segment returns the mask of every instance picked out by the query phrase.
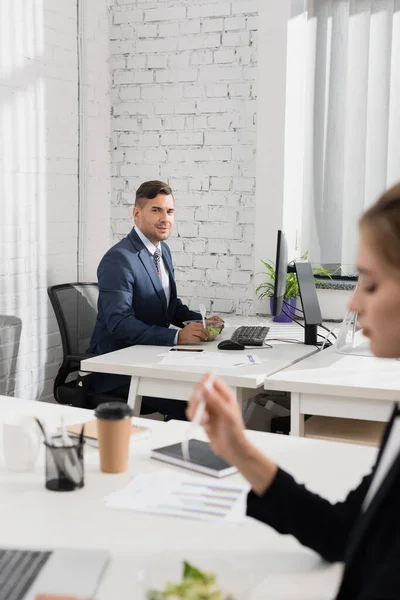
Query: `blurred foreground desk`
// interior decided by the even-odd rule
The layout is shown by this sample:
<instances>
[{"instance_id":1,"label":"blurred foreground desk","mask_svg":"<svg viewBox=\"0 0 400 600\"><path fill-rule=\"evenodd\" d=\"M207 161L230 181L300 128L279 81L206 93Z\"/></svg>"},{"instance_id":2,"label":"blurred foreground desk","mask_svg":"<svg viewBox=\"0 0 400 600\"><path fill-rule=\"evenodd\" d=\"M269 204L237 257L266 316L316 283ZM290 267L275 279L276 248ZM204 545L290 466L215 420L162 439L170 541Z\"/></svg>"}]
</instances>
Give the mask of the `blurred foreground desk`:
<instances>
[{"instance_id":1,"label":"blurred foreground desk","mask_svg":"<svg viewBox=\"0 0 400 600\"><path fill-rule=\"evenodd\" d=\"M144 600L138 589L137 574L144 561L154 561L167 554L176 553L184 558L191 552L212 552L226 559L233 558L247 565L255 575L259 586L249 600L326 600L334 598L342 566L327 564L311 551L301 546L293 537L280 535L268 527L248 517L242 524L195 521L107 509L104 504L104 496L124 485L138 472L174 468L149 458L150 448L182 440L187 423L172 421L167 423L138 419L152 428L152 438L132 441L129 474L107 475L99 472L97 450L87 446L85 450L85 486L80 490L68 493L51 492L44 489L44 466L43 455L32 473L7 472L2 463L0 471L1 545L9 547L39 547L106 548L111 551L112 558L96 598L100 600ZM260 449L311 489L332 501L343 499L350 488L355 487L370 468L376 456L376 449L249 431L248 436ZM61 414L67 423L79 423L94 417L91 411L0 396L0 423L18 414L36 415L52 424L59 424ZM225 481L242 482L241 476L235 475Z\"/></svg>"}]
</instances>

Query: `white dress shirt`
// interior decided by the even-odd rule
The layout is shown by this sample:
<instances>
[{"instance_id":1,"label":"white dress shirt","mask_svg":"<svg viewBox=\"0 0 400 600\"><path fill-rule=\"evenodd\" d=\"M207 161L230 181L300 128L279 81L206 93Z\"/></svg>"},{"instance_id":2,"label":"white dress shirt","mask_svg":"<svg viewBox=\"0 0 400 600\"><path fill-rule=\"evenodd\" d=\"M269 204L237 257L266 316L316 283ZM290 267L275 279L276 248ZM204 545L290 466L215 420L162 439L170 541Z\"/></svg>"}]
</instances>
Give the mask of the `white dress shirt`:
<instances>
[{"instance_id":1,"label":"white dress shirt","mask_svg":"<svg viewBox=\"0 0 400 600\"><path fill-rule=\"evenodd\" d=\"M154 262L154 254L157 249L159 250L161 258L160 263L161 276L160 276L167 302L168 307L170 300L170 283L169 274L162 258L162 246L160 242L158 248L141 232L139 228L135 225L134 229L142 242L151 255ZM178 341L179 330L178 330L175 337L174 344L176 345Z\"/></svg>"},{"instance_id":2,"label":"white dress shirt","mask_svg":"<svg viewBox=\"0 0 400 600\"><path fill-rule=\"evenodd\" d=\"M170 284L169 275L162 258L162 247L160 242L158 249L160 253L161 259L160 264L161 276L160 276L162 284L167 301L167 306L169 305L170 297ZM151 255L154 262L154 254L157 249L140 230L136 225L134 228L136 232L140 239L147 249Z\"/></svg>"},{"instance_id":3,"label":"white dress shirt","mask_svg":"<svg viewBox=\"0 0 400 600\"><path fill-rule=\"evenodd\" d=\"M400 450L400 416L397 416L394 421L384 450L382 456L363 503L363 510L366 511L392 466L399 454Z\"/></svg>"}]
</instances>

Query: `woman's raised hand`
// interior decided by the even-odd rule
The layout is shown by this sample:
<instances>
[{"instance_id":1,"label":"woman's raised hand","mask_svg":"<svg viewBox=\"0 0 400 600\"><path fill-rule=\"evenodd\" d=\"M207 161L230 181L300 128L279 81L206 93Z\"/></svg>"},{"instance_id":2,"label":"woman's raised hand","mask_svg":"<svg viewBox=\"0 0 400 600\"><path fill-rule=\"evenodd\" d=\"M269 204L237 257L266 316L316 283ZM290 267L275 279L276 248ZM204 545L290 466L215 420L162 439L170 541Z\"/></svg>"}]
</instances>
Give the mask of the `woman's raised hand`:
<instances>
[{"instance_id":1,"label":"woman's raised hand","mask_svg":"<svg viewBox=\"0 0 400 600\"><path fill-rule=\"evenodd\" d=\"M205 385L210 375L205 375L194 389L193 394L189 401L187 412L188 419L192 420L195 414L199 402L203 398L205 402L205 408L202 423L209 438L213 451L229 462L234 464L237 455L246 443L244 431L244 425L240 407L236 399L229 388L220 379L216 378L213 383L210 389Z\"/></svg>"}]
</instances>

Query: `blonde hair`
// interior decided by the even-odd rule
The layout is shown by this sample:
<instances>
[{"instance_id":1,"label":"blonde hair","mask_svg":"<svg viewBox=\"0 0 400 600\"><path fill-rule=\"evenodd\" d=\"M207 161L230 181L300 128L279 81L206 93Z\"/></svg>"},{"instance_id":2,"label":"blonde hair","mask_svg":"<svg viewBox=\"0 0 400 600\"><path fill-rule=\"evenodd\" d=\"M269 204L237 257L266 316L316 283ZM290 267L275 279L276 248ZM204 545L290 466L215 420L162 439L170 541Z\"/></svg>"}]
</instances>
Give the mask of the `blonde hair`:
<instances>
[{"instance_id":1,"label":"blonde hair","mask_svg":"<svg viewBox=\"0 0 400 600\"><path fill-rule=\"evenodd\" d=\"M379 258L390 267L394 268L400 272L400 183L398 183L383 194L374 205L371 206L363 215L360 220L360 229L363 234L367 236L368 241L372 244Z\"/></svg>"}]
</instances>

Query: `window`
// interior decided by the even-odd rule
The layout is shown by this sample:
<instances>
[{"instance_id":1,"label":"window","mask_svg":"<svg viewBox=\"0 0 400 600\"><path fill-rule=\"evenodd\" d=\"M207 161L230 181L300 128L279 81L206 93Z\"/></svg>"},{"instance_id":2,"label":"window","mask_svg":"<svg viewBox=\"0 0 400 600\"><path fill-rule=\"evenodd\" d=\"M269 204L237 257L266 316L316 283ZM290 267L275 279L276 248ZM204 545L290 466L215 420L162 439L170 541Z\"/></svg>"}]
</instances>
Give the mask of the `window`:
<instances>
[{"instance_id":1,"label":"window","mask_svg":"<svg viewBox=\"0 0 400 600\"><path fill-rule=\"evenodd\" d=\"M297 256L308 250L311 262L321 264L337 275L353 276L358 233L358 220L363 211L389 186L400 178L400 0L291 0L287 34L284 175L283 228L288 236L291 256Z\"/></svg>"}]
</instances>

